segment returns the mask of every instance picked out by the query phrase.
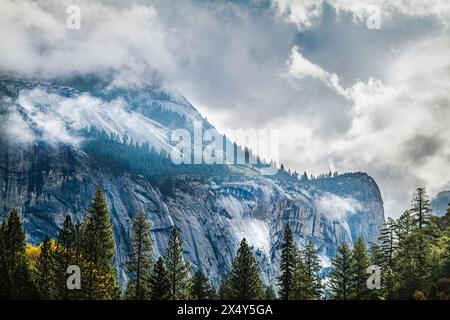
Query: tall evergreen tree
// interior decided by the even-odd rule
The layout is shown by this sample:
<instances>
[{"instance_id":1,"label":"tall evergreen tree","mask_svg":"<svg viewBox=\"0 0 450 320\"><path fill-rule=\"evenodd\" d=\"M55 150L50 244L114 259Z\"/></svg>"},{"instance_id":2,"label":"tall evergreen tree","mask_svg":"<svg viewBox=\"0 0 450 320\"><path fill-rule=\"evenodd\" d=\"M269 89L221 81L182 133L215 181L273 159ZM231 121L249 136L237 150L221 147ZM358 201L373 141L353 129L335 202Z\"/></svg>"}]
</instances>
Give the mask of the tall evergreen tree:
<instances>
[{"instance_id":1,"label":"tall evergreen tree","mask_svg":"<svg viewBox=\"0 0 450 320\"><path fill-rule=\"evenodd\" d=\"M41 250L40 254L37 259L36 268L36 276L37 288L41 299L47 300L51 300L56 299L58 295L57 274L56 274L58 270L56 265L55 252L55 245L47 235L41 245Z\"/></svg>"},{"instance_id":2,"label":"tall evergreen tree","mask_svg":"<svg viewBox=\"0 0 450 320\"><path fill-rule=\"evenodd\" d=\"M58 294L58 298L64 300L79 298L79 292L75 290L69 290L67 287L67 270L70 265L78 265L81 259L78 246L77 240L79 236L76 227L72 222L71 217L67 216L64 221L62 229L59 231L55 255L56 273L56 277Z\"/></svg>"},{"instance_id":3,"label":"tall evergreen tree","mask_svg":"<svg viewBox=\"0 0 450 320\"><path fill-rule=\"evenodd\" d=\"M351 276L351 298L358 300L364 300L369 299L370 293L367 287L367 269L370 265L368 251L364 241L359 237L352 251L352 256L351 254L352 261L350 270Z\"/></svg>"},{"instance_id":4,"label":"tall evergreen tree","mask_svg":"<svg viewBox=\"0 0 450 320\"><path fill-rule=\"evenodd\" d=\"M378 239L380 258L382 264L380 267L384 268L388 267L392 269L394 262L394 256L397 245L396 230L397 226L395 222L392 218L388 218L388 219L380 233L379 239Z\"/></svg>"},{"instance_id":5,"label":"tall evergreen tree","mask_svg":"<svg viewBox=\"0 0 450 320\"><path fill-rule=\"evenodd\" d=\"M310 300L314 298L310 294L311 287L308 278L307 273L307 269L303 260L301 256L298 256L295 266L292 279L292 291L290 299L299 300Z\"/></svg>"},{"instance_id":6,"label":"tall evergreen tree","mask_svg":"<svg viewBox=\"0 0 450 320\"><path fill-rule=\"evenodd\" d=\"M352 258L351 251L349 247L345 242L338 247L337 252L335 256L332 260L332 269L330 273L329 282L330 288L332 292L332 298L339 300L348 300L351 296L351 288L352 278L351 274L352 264Z\"/></svg>"},{"instance_id":7,"label":"tall evergreen tree","mask_svg":"<svg viewBox=\"0 0 450 320\"><path fill-rule=\"evenodd\" d=\"M25 254L25 235L20 217L16 209L13 209L10 214L8 220L2 223L2 238L0 246L1 251L0 254L0 265L3 269L1 275L0 283L2 284L2 290L6 298L11 299L28 299L37 297L36 289L33 283L29 266L28 260Z\"/></svg>"},{"instance_id":8,"label":"tall evergreen tree","mask_svg":"<svg viewBox=\"0 0 450 320\"><path fill-rule=\"evenodd\" d=\"M277 298L276 294L274 290L271 286L265 286L265 290L264 297L265 300L276 300Z\"/></svg>"},{"instance_id":9,"label":"tall evergreen tree","mask_svg":"<svg viewBox=\"0 0 450 320\"><path fill-rule=\"evenodd\" d=\"M312 241L309 241L306 246L302 253L303 260L305 267L307 283L308 283L308 294L314 299L320 299L322 294L321 292L323 288L322 282L320 274L322 268L320 259Z\"/></svg>"},{"instance_id":10,"label":"tall evergreen tree","mask_svg":"<svg viewBox=\"0 0 450 320\"><path fill-rule=\"evenodd\" d=\"M218 292L218 296L220 300L231 300L233 295L230 278L227 276L222 279Z\"/></svg>"},{"instance_id":11,"label":"tall evergreen tree","mask_svg":"<svg viewBox=\"0 0 450 320\"><path fill-rule=\"evenodd\" d=\"M432 211L430 202L426 193L425 188L422 187L417 189L412 202L412 206L411 211L415 217L418 225L419 229L423 229L427 224L430 218L430 212Z\"/></svg>"},{"instance_id":12,"label":"tall evergreen tree","mask_svg":"<svg viewBox=\"0 0 450 320\"><path fill-rule=\"evenodd\" d=\"M284 241L281 249L280 268L280 275L278 279L278 283L280 296L281 299L286 300L292 298L293 290L293 282L294 270L295 270L298 257L298 253L292 236L292 232L290 226L286 224L284 232Z\"/></svg>"},{"instance_id":13,"label":"tall evergreen tree","mask_svg":"<svg viewBox=\"0 0 450 320\"><path fill-rule=\"evenodd\" d=\"M8 289L9 283L8 285L9 279L8 268L6 256L6 250L4 241L5 237L5 231L4 233L5 225L3 222L0 222L0 300L3 300L8 298L9 291Z\"/></svg>"},{"instance_id":14,"label":"tall evergreen tree","mask_svg":"<svg viewBox=\"0 0 450 320\"><path fill-rule=\"evenodd\" d=\"M417 225L416 220L411 210L407 210L397 219L396 224L395 232L398 240L399 241L400 241L406 238L416 229Z\"/></svg>"},{"instance_id":15,"label":"tall evergreen tree","mask_svg":"<svg viewBox=\"0 0 450 320\"><path fill-rule=\"evenodd\" d=\"M179 300L188 299L190 292L191 282L189 278L189 263L183 261L183 242L180 238L178 230L175 228L173 228L169 241L167 250L165 256L165 263L168 273L171 291L170 298L172 300Z\"/></svg>"},{"instance_id":16,"label":"tall evergreen tree","mask_svg":"<svg viewBox=\"0 0 450 320\"><path fill-rule=\"evenodd\" d=\"M150 291L152 300L169 300L171 297L171 286L170 282L169 275L165 267L164 258L160 257L155 264L150 280Z\"/></svg>"},{"instance_id":17,"label":"tall evergreen tree","mask_svg":"<svg viewBox=\"0 0 450 320\"><path fill-rule=\"evenodd\" d=\"M197 300L211 300L215 298L215 293L214 289L210 284L205 276L201 270L198 270L194 275L192 281L192 291L191 298Z\"/></svg>"},{"instance_id":18,"label":"tall evergreen tree","mask_svg":"<svg viewBox=\"0 0 450 320\"><path fill-rule=\"evenodd\" d=\"M115 252L115 244L112 225L110 221L110 215L105 197L101 187L97 186L95 194L91 206L81 228L81 247L83 256L87 263L86 269L83 270L82 287L86 299L91 300L117 299L121 295L116 276L116 272L113 263L113 259Z\"/></svg>"},{"instance_id":19,"label":"tall evergreen tree","mask_svg":"<svg viewBox=\"0 0 450 320\"><path fill-rule=\"evenodd\" d=\"M127 293L127 298L135 300L141 300L148 299L150 296L149 280L151 275L152 267L151 254L152 256L152 245L150 233L150 225L143 213L138 213L134 219L133 224L133 234L131 238L131 244L132 250L129 256L129 261L127 265L128 272L132 275L132 277L128 284Z\"/></svg>"},{"instance_id":20,"label":"tall evergreen tree","mask_svg":"<svg viewBox=\"0 0 450 320\"><path fill-rule=\"evenodd\" d=\"M241 300L250 300L263 298L263 286L261 281L257 264L255 258L252 253L250 248L247 243L245 237L241 243L240 247L237 252L237 255L232 265L231 275L230 279L231 297L232 299Z\"/></svg>"}]
</instances>

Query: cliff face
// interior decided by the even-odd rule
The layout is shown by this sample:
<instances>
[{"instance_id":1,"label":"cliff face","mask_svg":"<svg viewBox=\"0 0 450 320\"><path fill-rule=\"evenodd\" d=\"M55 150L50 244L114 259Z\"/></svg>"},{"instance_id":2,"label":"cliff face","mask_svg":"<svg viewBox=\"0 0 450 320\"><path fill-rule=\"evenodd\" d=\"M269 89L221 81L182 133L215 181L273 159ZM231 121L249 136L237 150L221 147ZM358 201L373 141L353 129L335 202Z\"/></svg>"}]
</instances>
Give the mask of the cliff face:
<instances>
[{"instance_id":1,"label":"cliff face","mask_svg":"<svg viewBox=\"0 0 450 320\"><path fill-rule=\"evenodd\" d=\"M344 241L351 245L360 236L367 242L374 242L384 221L383 201L375 181L365 173L344 174L336 177L300 182L243 173L224 176L201 177L193 174L174 175L172 193L163 195L156 183L140 175L116 170L84 151L69 139L50 143L44 139L53 131L42 120L47 115L55 122L61 113L61 105L66 103L58 98L74 99L72 90L56 88L49 99L48 88L18 89L3 82L0 115L3 133L0 139L0 218L4 218L12 207L17 207L22 213L28 241L37 245L47 234L54 238L66 215L70 214L75 221L82 221L97 185L102 183L110 206L117 248L116 261L122 283L126 280L125 266L129 245L132 217L139 212L144 212L151 222L155 258L164 253L171 228L178 227L185 245L185 258L191 260L192 272L200 268L216 285L228 271L241 239L245 236L256 255L265 283L276 278L283 230L286 223L291 224L296 242L301 246L311 239L315 244L326 267L337 246ZM145 137L145 132L164 148L166 142L159 133L170 130L174 123L169 121L175 112L184 115L177 120L176 125L189 122L189 115L195 111L194 116L201 119L193 107L186 102L159 95L158 113L150 112L153 105L144 99L155 99L155 95L145 95L130 103L126 113L136 121L149 131L134 131L131 127L126 130L135 134L136 139ZM89 116L80 113L76 119L89 119L88 124L109 125L102 117L101 110L92 105L83 111ZM28 128L41 138L24 139L22 129L17 133L8 125L15 117L21 118ZM58 132L65 137L76 125L81 126L71 115L64 114L65 130ZM164 101L172 110L167 114L159 112ZM158 122L148 116L158 114ZM86 104L94 103L90 100L81 100ZM118 116L124 116L116 110ZM37 116L42 110L43 116Z\"/></svg>"},{"instance_id":2,"label":"cliff face","mask_svg":"<svg viewBox=\"0 0 450 320\"><path fill-rule=\"evenodd\" d=\"M5 217L12 206L19 208L22 213L28 241L35 244L40 243L46 234L56 237L57 231L68 213L76 221L81 221L89 205L96 185L100 183L104 186L111 212L117 246L117 264L123 281L127 278L124 270L129 244L131 221L136 212L145 212L152 224L155 258L164 253L171 228L175 225L180 231L185 244L185 257L191 261L193 269L201 268L216 284L228 270L241 239L245 236L254 249L265 281L275 278L284 226L288 222L292 227L296 241L301 246L311 239L319 250L324 263L333 255L337 245L344 241L351 244L360 236L368 242L376 240L379 229L384 220L382 200L375 181L365 174L350 174L303 183L284 182L262 177L248 177L236 178L212 177L208 179L192 176L174 177L173 195L166 197L147 179L139 175L124 173L118 174L104 167L82 151L69 146L51 147L44 144L34 144L27 147L19 147L2 142L0 160L0 200L1 216Z\"/></svg>"}]
</instances>

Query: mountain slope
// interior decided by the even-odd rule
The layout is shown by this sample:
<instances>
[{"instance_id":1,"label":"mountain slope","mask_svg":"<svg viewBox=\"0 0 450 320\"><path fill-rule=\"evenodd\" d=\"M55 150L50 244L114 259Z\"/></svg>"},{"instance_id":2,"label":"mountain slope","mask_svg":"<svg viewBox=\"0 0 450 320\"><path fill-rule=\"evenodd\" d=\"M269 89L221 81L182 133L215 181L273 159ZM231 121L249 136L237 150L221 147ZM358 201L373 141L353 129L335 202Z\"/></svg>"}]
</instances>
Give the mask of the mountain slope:
<instances>
[{"instance_id":1,"label":"mountain slope","mask_svg":"<svg viewBox=\"0 0 450 320\"><path fill-rule=\"evenodd\" d=\"M375 241L384 219L383 204L379 190L374 180L365 173L349 174L303 182L281 176L267 177L259 175L249 166L231 166L229 171L206 170L206 164L197 170L170 173L170 191L166 187L167 174L161 176L131 170L86 151L84 144L89 138L82 134L87 127L95 127L108 133L115 133L141 143L148 143L155 148L168 151L172 148L169 138L171 130L182 127L191 132L193 121L202 121L206 129L212 127L185 99L156 88L134 89L118 89L94 79L88 81L70 80L48 83L2 77L0 83L0 117L2 134L0 138L0 215L3 219L12 207L18 207L22 211L28 242L39 243L47 233L54 238L67 213L79 222L83 218L97 184L103 184L111 211L117 248L116 262L122 282L126 281L125 265L132 218L137 212L144 212L151 222L155 257L164 253L170 230L174 226L180 229L185 245L185 257L192 261L193 272L200 267L216 285L228 271L240 240L245 236L256 255L265 283L276 278L283 229L286 222L291 225L297 244L302 245L311 239L319 250L323 262L327 265L338 244L344 241L352 245L360 235L367 242Z\"/></svg>"}]
</instances>

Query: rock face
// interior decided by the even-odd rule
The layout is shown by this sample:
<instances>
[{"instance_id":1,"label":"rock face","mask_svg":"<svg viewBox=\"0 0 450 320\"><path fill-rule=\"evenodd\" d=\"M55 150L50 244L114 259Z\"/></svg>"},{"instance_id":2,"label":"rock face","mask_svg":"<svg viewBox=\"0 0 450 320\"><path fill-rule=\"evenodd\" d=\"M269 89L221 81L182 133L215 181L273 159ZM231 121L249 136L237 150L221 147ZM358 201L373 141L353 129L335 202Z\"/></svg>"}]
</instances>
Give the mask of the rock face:
<instances>
[{"instance_id":1,"label":"rock face","mask_svg":"<svg viewBox=\"0 0 450 320\"><path fill-rule=\"evenodd\" d=\"M254 175L211 176L206 178L194 175L178 175L173 177L173 192L169 196L163 195L157 185L143 176L123 171L117 172L83 151L78 145L67 140L51 143L38 138L25 139L5 125L1 129L7 133L0 136L0 219L5 218L12 207L19 208L22 213L28 242L36 244L42 241L46 234L55 237L66 215L70 215L76 221L82 221L97 184L103 185L111 211L117 248L116 262L122 284L126 281L125 263L130 249L129 244L131 221L136 213L144 211L151 223L155 258L164 253L171 229L175 226L180 230L185 246L184 256L191 261L192 271L201 268L216 286L229 269L242 237L247 239L257 257L263 280L268 283L276 278L284 226L289 223L293 230L295 240L301 247L309 240L313 241L321 256L324 266L328 265L338 245L344 241L351 245L360 236L367 242L375 242L384 220L383 204L379 190L374 180L365 173L353 173L307 181L296 181ZM0 114L3 124L20 117L27 126L26 130L48 134L52 130L39 123L39 116L27 113L38 106L35 100L26 100L19 89L15 91L8 87L4 79L3 88L0 81L1 103ZM193 109L183 109L183 105L169 100L185 113L180 121L189 121L188 116ZM169 129L158 121L150 119L147 124L164 131ZM142 112L132 108L129 116L149 117ZM67 128L74 120L69 117L63 134L71 133Z\"/></svg>"},{"instance_id":2,"label":"rock face","mask_svg":"<svg viewBox=\"0 0 450 320\"><path fill-rule=\"evenodd\" d=\"M450 205L450 191L443 191L438 194L432 199L431 204L433 210L433 214L440 217L445 216Z\"/></svg>"}]
</instances>

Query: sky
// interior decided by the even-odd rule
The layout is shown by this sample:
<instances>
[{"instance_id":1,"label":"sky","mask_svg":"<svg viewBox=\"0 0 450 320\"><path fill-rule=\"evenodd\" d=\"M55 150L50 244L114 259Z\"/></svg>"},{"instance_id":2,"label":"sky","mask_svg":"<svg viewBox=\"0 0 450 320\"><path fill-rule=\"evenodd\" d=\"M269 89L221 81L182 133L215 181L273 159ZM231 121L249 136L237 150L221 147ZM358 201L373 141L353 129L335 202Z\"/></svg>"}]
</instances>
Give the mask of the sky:
<instances>
[{"instance_id":1,"label":"sky","mask_svg":"<svg viewBox=\"0 0 450 320\"><path fill-rule=\"evenodd\" d=\"M350 172L363 171L374 177L382 192L387 216L397 217L406 209L415 188L425 185L431 196L450 187L450 2L446 0L329 0L215 0L145 0L127 1L105 0L94 1L60 0L1 0L0 5L0 72L11 72L47 78L62 77L76 73L81 75L113 69L118 70L125 85L138 86L144 82L178 90L213 124L224 133L236 129L274 129L280 132L280 161L291 169L316 175L328 171ZM68 18L72 23L73 5L80 9L80 28L68 28Z\"/></svg>"}]
</instances>

